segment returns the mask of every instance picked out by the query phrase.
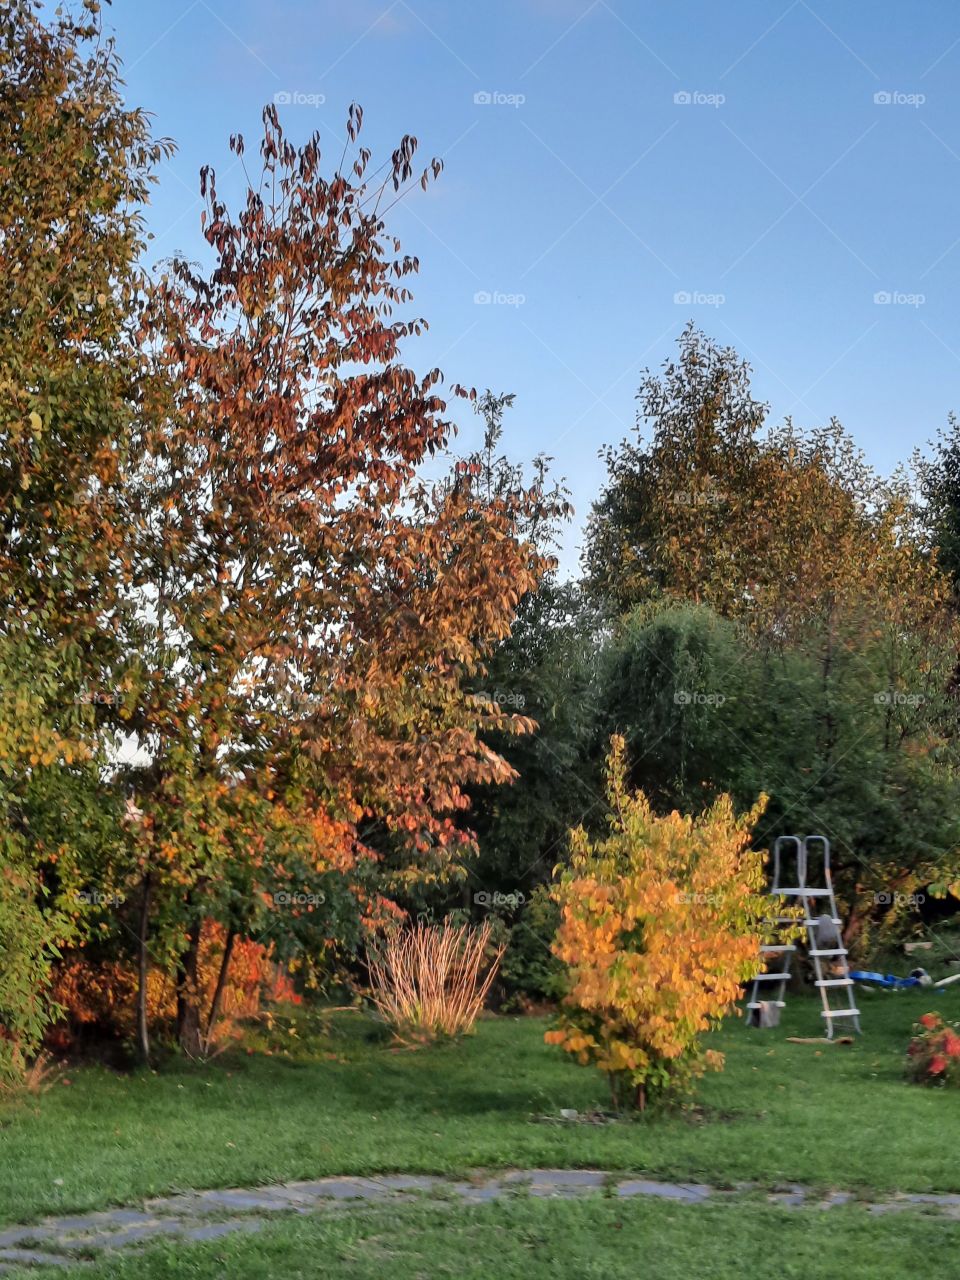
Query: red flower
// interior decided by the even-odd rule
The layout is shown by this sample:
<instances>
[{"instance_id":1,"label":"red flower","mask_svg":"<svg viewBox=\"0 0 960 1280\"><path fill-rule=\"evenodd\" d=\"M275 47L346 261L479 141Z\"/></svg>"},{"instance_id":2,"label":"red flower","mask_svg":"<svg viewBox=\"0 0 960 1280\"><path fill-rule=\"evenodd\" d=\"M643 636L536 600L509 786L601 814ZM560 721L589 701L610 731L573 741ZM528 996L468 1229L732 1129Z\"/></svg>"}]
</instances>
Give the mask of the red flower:
<instances>
[{"instance_id":1,"label":"red flower","mask_svg":"<svg viewBox=\"0 0 960 1280\"><path fill-rule=\"evenodd\" d=\"M943 1046L944 1050L949 1057L954 1058L960 1057L960 1036L951 1030L947 1032L944 1038Z\"/></svg>"},{"instance_id":2,"label":"red flower","mask_svg":"<svg viewBox=\"0 0 960 1280\"><path fill-rule=\"evenodd\" d=\"M919 1019L919 1024L928 1029L932 1029L939 1025L940 1021L939 1015L932 1013L923 1014Z\"/></svg>"},{"instance_id":3,"label":"red flower","mask_svg":"<svg viewBox=\"0 0 960 1280\"><path fill-rule=\"evenodd\" d=\"M930 1074L934 1075L939 1074L945 1071L948 1064L948 1060L940 1054L935 1054L930 1061L929 1070Z\"/></svg>"}]
</instances>

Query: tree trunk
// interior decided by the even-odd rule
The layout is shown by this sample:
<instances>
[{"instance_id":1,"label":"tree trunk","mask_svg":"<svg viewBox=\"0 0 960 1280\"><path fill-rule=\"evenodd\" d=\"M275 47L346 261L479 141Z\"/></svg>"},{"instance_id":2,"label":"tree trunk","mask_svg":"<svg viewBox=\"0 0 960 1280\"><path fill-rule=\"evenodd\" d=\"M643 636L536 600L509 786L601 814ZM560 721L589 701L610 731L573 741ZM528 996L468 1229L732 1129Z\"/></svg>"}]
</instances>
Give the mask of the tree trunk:
<instances>
[{"instance_id":1,"label":"tree trunk","mask_svg":"<svg viewBox=\"0 0 960 1280\"><path fill-rule=\"evenodd\" d=\"M853 903L841 932L842 942L848 952L855 949L859 938L871 914L870 908L862 903L854 894Z\"/></svg>"},{"instance_id":2,"label":"tree trunk","mask_svg":"<svg viewBox=\"0 0 960 1280\"><path fill-rule=\"evenodd\" d=\"M236 937L236 930L232 924L227 933L217 981L212 1000L205 1032L203 1047L204 1054L209 1053L212 1035L219 1013L223 992L225 988L231 959Z\"/></svg>"},{"instance_id":3,"label":"tree trunk","mask_svg":"<svg viewBox=\"0 0 960 1280\"><path fill-rule=\"evenodd\" d=\"M147 870L143 876L141 905L138 932L138 981L137 1004L137 1042L140 1056L144 1065L150 1066L150 1052L147 995L148 965L148 947L147 943L152 886L151 871Z\"/></svg>"},{"instance_id":4,"label":"tree trunk","mask_svg":"<svg viewBox=\"0 0 960 1280\"><path fill-rule=\"evenodd\" d=\"M179 1047L188 1057L202 1058L203 1045L201 1032L198 982L201 923L199 919L189 927L187 946L179 957L177 969L177 1031Z\"/></svg>"}]
</instances>

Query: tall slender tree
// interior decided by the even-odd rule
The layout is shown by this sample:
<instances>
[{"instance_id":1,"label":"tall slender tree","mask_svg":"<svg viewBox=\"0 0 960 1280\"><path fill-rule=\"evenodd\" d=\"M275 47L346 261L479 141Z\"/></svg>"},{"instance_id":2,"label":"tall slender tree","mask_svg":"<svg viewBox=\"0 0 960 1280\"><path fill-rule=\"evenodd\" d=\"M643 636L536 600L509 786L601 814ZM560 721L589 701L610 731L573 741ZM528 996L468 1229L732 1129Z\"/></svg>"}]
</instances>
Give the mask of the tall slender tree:
<instances>
[{"instance_id":1,"label":"tall slender tree","mask_svg":"<svg viewBox=\"0 0 960 1280\"><path fill-rule=\"evenodd\" d=\"M118 518L121 468L130 444L140 362L128 329L144 237L142 214L154 165L168 145L152 141L144 113L124 106L113 43L102 38L97 5L91 0L47 19L32 0L0 2L0 896L15 894L5 914L20 958L0 963L0 1054L31 1039L45 1020L42 980L57 942L76 934L79 852L88 841L91 795L99 785L97 754L102 735L96 694L107 684L117 659L125 552ZM59 834L45 829L44 810L59 814ZM8 1002L3 976L18 974ZM22 958L29 938L34 948L29 963Z\"/></svg>"}]
</instances>

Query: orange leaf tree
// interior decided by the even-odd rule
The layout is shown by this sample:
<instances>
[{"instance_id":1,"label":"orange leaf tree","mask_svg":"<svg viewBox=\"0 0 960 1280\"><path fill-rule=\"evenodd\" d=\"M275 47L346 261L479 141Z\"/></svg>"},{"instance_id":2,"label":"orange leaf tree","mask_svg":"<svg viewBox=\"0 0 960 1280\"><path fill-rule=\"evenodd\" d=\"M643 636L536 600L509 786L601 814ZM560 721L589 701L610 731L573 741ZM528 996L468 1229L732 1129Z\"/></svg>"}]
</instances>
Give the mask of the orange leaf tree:
<instances>
[{"instance_id":1,"label":"orange leaf tree","mask_svg":"<svg viewBox=\"0 0 960 1280\"><path fill-rule=\"evenodd\" d=\"M655 815L643 794L626 789L624 739L614 736L607 764L608 799L611 809L609 836L594 842L582 827L572 834L572 855L553 891L562 915L553 950L568 969L568 988L557 1028L546 1033L546 1042L560 1045L584 1064L593 1063L608 1075L614 1104L645 1107L647 1099L683 1093L706 1068L720 1068L722 1055L702 1048L701 1036L734 1007L741 985L762 969L760 946L770 900L764 892L764 854L750 849L750 829L764 808L765 797L750 812L737 817L726 795L699 816Z\"/></svg>"},{"instance_id":2,"label":"orange leaf tree","mask_svg":"<svg viewBox=\"0 0 960 1280\"><path fill-rule=\"evenodd\" d=\"M146 602L131 647L127 721L152 756L138 800L152 836L144 857L144 885L157 884L158 906L174 900L182 940L180 1040L194 1052L201 1036L195 994L201 922L206 916L248 930L270 887L308 870L318 872L406 848L414 870L439 874L468 837L459 823L471 784L509 780L513 770L483 742L482 730L530 728L528 722L466 692L494 644L508 635L520 599L535 587L551 563L522 532L533 491L484 492L477 462L460 465L453 483L428 484L420 466L447 444L452 431L437 369L420 378L404 364L400 348L424 328L422 320L397 315L411 300L406 281L419 266L386 231L385 210L413 184L414 138L403 138L379 183L368 179L369 151L357 145L362 113L351 107L343 156L333 173L325 170L318 134L294 148L271 106L265 112L260 169L237 213L222 199L212 170L203 171L204 233L213 259L208 268L175 260L154 291L143 325L157 373L130 495L138 574L134 584ZM419 180L438 176L436 161Z\"/></svg>"}]
</instances>

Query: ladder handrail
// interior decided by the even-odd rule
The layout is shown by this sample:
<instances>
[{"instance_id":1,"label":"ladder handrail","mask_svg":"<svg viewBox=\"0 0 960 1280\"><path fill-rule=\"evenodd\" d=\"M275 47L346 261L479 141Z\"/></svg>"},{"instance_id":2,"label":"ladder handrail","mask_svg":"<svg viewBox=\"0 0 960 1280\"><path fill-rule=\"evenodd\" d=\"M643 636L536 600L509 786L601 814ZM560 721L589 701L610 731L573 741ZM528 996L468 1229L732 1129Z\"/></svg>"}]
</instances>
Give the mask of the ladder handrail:
<instances>
[{"instance_id":1,"label":"ladder handrail","mask_svg":"<svg viewBox=\"0 0 960 1280\"><path fill-rule=\"evenodd\" d=\"M778 836L774 841L773 854L774 863L773 876L770 892L775 893L779 891L781 880L781 847L784 842L792 841L796 847L798 874L800 873L800 861L802 857L803 843L800 837L795 835Z\"/></svg>"},{"instance_id":2,"label":"ladder handrail","mask_svg":"<svg viewBox=\"0 0 960 1280\"><path fill-rule=\"evenodd\" d=\"M818 842L822 845L823 859L823 883L825 888L832 890L832 879L830 861L831 848L829 839L825 835L813 834L804 837L802 844L802 862L803 866L802 877L799 882L802 886L807 884L807 874L809 866L808 855L808 847L811 842Z\"/></svg>"}]
</instances>

